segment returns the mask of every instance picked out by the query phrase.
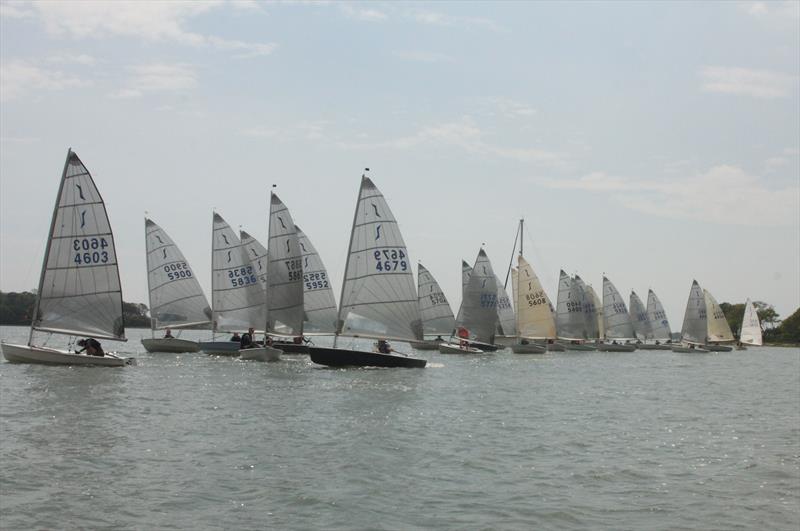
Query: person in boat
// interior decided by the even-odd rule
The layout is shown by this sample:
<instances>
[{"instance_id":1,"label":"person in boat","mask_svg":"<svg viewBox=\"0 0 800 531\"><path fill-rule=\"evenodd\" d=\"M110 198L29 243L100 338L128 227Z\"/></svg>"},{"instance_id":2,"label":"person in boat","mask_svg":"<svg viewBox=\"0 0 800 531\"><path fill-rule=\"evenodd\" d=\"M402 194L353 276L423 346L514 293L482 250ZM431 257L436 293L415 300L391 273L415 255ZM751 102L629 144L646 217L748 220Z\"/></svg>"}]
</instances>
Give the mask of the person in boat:
<instances>
[{"instance_id":1,"label":"person in boat","mask_svg":"<svg viewBox=\"0 0 800 531\"><path fill-rule=\"evenodd\" d=\"M82 339L77 342L78 346L83 347L79 350L75 352L79 354L85 351L86 355L93 356L104 357L104 352L100 343L100 342L92 338L85 338L87 339Z\"/></svg>"},{"instance_id":2,"label":"person in boat","mask_svg":"<svg viewBox=\"0 0 800 531\"><path fill-rule=\"evenodd\" d=\"M660 345L660 341L658 340L656 340L655 343L655 345Z\"/></svg>"},{"instance_id":3,"label":"person in boat","mask_svg":"<svg viewBox=\"0 0 800 531\"><path fill-rule=\"evenodd\" d=\"M168 326L165 330L164 338L174 338L174 336L173 336L170 328Z\"/></svg>"},{"instance_id":4,"label":"person in boat","mask_svg":"<svg viewBox=\"0 0 800 531\"><path fill-rule=\"evenodd\" d=\"M264 345L267 346L273 346L274 342L272 337L267 334L265 334ZM249 330L253 330L252 328Z\"/></svg>"},{"instance_id":5,"label":"person in boat","mask_svg":"<svg viewBox=\"0 0 800 531\"><path fill-rule=\"evenodd\" d=\"M242 334L240 341L240 349L254 348L256 345L254 342L254 328L250 327L246 333Z\"/></svg>"},{"instance_id":6,"label":"person in boat","mask_svg":"<svg viewBox=\"0 0 800 531\"><path fill-rule=\"evenodd\" d=\"M528 345L529 343L530 342L526 339L522 339L520 342L521 345Z\"/></svg>"},{"instance_id":7,"label":"person in boat","mask_svg":"<svg viewBox=\"0 0 800 531\"><path fill-rule=\"evenodd\" d=\"M241 342L241 338L238 333L239 332L234 332L230 339L230 341L235 342Z\"/></svg>"},{"instance_id":8,"label":"person in boat","mask_svg":"<svg viewBox=\"0 0 800 531\"><path fill-rule=\"evenodd\" d=\"M441 335L438 335L434 340L434 341L439 342L444 342L444 340Z\"/></svg>"},{"instance_id":9,"label":"person in boat","mask_svg":"<svg viewBox=\"0 0 800 531\"><path fill-rule=\"evenodd\" d=\"M379 353L388 354L395 351L394 350L386 340L379 340L377 344L377 349Z\"/></svg>"},{"instance_id":10,"label":"person in boat","mask_svg":"<svg viewBox=\"0 0 800 531\"><path fill-rule=\"evenodd\" d=\"M457 331L457 335L459 339L459 347L462 349L469 349L469 344L468 340L469 336L469 331L464 327L458 327Z\"/></svg>"}]
</instances>

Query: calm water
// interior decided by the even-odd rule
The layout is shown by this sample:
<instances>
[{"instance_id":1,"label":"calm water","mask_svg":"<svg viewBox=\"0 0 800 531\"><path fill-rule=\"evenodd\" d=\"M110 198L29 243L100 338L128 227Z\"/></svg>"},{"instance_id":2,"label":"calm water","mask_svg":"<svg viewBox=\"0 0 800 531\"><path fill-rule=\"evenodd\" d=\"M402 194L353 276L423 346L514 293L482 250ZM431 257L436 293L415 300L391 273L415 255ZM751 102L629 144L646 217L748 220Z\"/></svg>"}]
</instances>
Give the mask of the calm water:
<instances>
[{"instance_id":1,"label":"calm water","mask_svg":"<svg viewBox=\"0 0 800 531\"><path fill-rule=\"evenodd\" d=\"M137 354L139 366L119 369L53 367L0 363L0 524L4 529L100 527L179 529L191 528L354 529L797 529L800 522L800 350L756 347L744 352L692 355L668 352L604 353L555 353L537 357L501 353L472 358L421 352L431 362L427 369L324 369L301 358L269 364L190 354L145 354L139 342L145 331L129 330L124 350ZM26 341L27 328L1 327L0 336L10 341Z\"/></svg>"}]
</instances>

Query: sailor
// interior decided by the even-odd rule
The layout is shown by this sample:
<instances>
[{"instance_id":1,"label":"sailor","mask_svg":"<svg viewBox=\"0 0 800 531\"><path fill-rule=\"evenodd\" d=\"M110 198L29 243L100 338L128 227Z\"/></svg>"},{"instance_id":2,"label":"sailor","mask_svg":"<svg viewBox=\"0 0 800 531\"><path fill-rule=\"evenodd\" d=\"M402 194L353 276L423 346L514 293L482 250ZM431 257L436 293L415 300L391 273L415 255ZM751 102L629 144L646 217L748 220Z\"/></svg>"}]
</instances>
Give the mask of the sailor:
<instances>
[{"instance_id":1,"label":"sailor","mask_svg":"<svg viewBox=\"0 0 800 531\"><path fill-rule=\"evenodd\" d=\"M87 355L103 357L104 353L101 344L96 340L92 338L86 338L78 341L77 345L84 348L75 352L77 353L81 353L85 351Z\"/></svg>"},{"instance_id":2,"label":"sailor","mask_svg":"<svg viewBox=\"0 0 800 531\"><path fill-rule=\"evenodd\" d=\"M240 341L240 349L246 349L255 347L254 340L253 341L254 328L250 327L247 333L242 334Z\"/></svg>"},{"instance_id":3,"label":"sailor","mask_svg":"<svg viewBox=\"0 0 800 531\"><path fill-rule=\"evenodd\" d=\"M174 336L173 336L170 328L168 326L165 330L164 338L174 338Z\"/></svg>"},{"instance_id":4,"label":"sailor","mask_svg":"<svg viewBox=\"0 0 800 531\"><path fill-rule=\"evenodd\" d=\"M241 337L239 336L238 332L234 332L230 339L230 341L235 342L239 342L241 341Z\"/></svg>"},{"instance_id":5,"label":"sailor","mask_svg":"<svg viewBox=\"0 0 800 531\"><path fill-rule=\"evenodd\" d=\"M393 352L393 350L389 344L388 341L382 339L380 340L379 340L377 345L378 351L379 353L388 354L392 352Z\"/></svg>"}]
</instances>

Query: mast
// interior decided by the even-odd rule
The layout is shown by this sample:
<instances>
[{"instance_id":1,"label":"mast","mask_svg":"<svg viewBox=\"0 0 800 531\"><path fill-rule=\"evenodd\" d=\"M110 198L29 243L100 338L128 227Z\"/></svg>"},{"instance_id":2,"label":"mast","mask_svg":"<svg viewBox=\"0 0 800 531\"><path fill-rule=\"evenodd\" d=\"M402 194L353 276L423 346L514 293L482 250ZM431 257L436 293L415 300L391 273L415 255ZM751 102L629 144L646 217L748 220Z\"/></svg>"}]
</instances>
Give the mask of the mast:
<instances>
[{"instance_id":1,"label":"mast","mask_svg":"<svg viewBox=\"0 0 800 531\"><path fill-rule=\"evenodd\" d=\"M503 286L504 290L507 286L509 277L513 263L514 256L516 249L517 241L520 240L520 256L522 253L522 248L521 239L523 219L520 219L520 223L516 232L513 246L506 277Z\"/></svg>"},{"instance_id":2,"label":"mast","mask_svg":"<svg viewBox=\"0 0 800 531\"><path fill-rule=\"evenodd\" d=\"M147 226L148 219L145 215L145 238L146 250L145 254L146 270L148 273L148 299L151 316L150 320L151 338L155 338L155 324L154 320L152 316L153 306L153 302L152 289L149 270L149 256L147 250L147 235L148 237Z\"/></svg>"},{"instance_id":3,"label":"mast","mask_svg":"<svg viewBox=\"0 0 800 531\"><path fill-rule=\"evenodd\" d=\"M64 186L68 165L73 153L69 147L62 174L61 182L57 194L52 216L50 229L46 243L46 247L40 275L39 284L36 296L30 331L29 334L28 345L30 346L33 338L34 326L38 317L42 290L43 288L46 268L49 258L52 238L55 227L57 214Z\"/></svg>"}]
</instances>

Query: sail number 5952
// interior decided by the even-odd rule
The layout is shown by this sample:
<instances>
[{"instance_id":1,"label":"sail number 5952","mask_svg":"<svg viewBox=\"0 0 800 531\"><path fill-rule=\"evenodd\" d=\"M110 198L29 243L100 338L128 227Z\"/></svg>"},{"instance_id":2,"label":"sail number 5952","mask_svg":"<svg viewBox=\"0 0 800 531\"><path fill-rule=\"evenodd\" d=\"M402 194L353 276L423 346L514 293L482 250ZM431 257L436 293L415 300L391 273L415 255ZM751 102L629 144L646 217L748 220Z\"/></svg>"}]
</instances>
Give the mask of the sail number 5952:
<instances>
[{"instance_id":1,"label":"sail number 5952","mask_svg":"<svg viewBox=\"0 0 800 531\"><path fill-rule=\"evenodd\" d=\"M383 249L381 250L375 250L373 256L376 262L375 267L376 271L384 272L407 271L408 269L408 265L405 259L406 255L402 249Z\"/></svg>"},{"instance_id":2,"label":"sail number 5952","mask_svg":"<svg viewBox=\"0 0 800 531\"><path fill-rule=\"evenodd\" d=\"M105 238L84 238L82 239L74 239L72 243L73 251L75 251L73 262L78 265L107 263L109 259L108 252L105 250L109 245Z\"/></svg>"}]
</instances>

